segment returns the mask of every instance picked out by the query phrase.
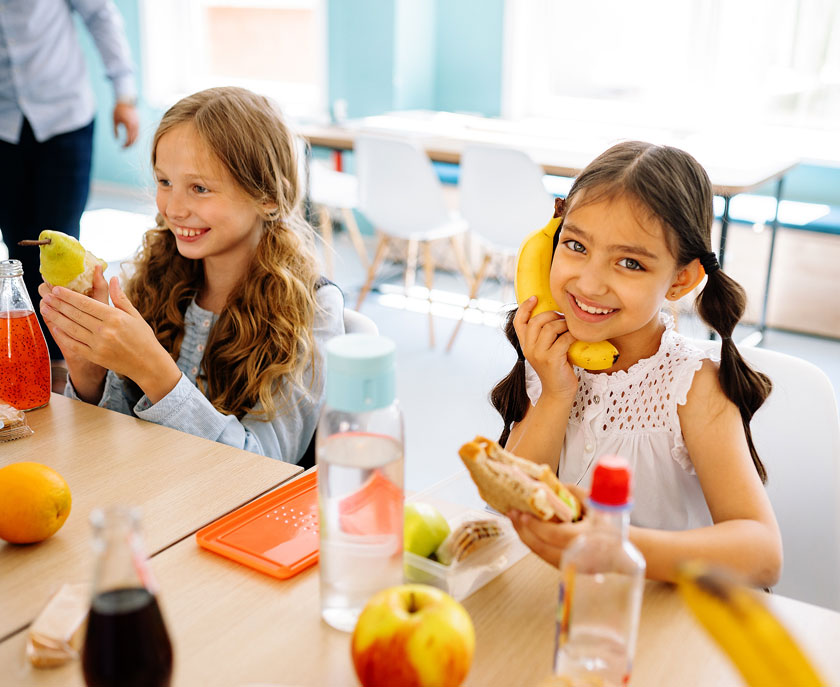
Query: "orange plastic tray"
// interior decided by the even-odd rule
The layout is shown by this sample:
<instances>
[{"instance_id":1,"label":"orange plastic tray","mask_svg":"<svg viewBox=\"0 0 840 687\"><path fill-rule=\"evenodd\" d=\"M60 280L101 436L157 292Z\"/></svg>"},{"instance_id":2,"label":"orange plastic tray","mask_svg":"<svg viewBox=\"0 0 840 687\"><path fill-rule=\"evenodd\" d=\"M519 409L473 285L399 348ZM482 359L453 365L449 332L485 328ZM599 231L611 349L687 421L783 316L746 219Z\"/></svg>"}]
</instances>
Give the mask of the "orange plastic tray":
<instances>
[{"instance_id":1,"label":"orange plastic tray","mask_svg":"<svg viewBox=\"0 0 840 687\"><path fill-rule=\"evenodd\" d=\"M285 579L293 576L317 562L319 546L317 472L314 471L279 488L232 512L198 531L196 537L198 544L202 547L277 578Z\"/></svg>"}]
</instances>

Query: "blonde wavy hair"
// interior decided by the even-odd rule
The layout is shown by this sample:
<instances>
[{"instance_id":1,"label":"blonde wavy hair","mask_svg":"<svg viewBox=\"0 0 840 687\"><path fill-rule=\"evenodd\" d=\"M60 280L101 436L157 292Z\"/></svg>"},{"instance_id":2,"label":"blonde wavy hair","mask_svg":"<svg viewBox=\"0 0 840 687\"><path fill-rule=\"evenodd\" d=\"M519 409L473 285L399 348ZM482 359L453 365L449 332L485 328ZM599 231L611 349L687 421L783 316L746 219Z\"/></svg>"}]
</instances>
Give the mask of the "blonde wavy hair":
<instances>
[{"instance_id":1,"label":"blonde wavy hair","mask_svg":"<svg viewBox=\"0 0 840 687\"><path fill-rule=\"evenodd\" d=\"M227 172L252 200L263 220L263 231L245 279L234 289L210 334L204 354L197 385L218 411L241 418L258 404L262 407L254 416L267 421L279 414L275 396L288 404L293 387L306 390L305 371L311 364L313 385L316 379L313 327L317 307L315 295L319 274L313 232L302 213L295 138L269 99L240 88L227 87L204 90L180 100L165 113L154 136L151 158L155 166L157 145L162 136L178 125L190 124ZM158 213L155 228L148 231L134 260L134 272L125 289L129 298L154 331L159 341L177 362L184 333L186 308L204 285L203 262L182 257L162 216Z\"/></svg>"}]
</instances>

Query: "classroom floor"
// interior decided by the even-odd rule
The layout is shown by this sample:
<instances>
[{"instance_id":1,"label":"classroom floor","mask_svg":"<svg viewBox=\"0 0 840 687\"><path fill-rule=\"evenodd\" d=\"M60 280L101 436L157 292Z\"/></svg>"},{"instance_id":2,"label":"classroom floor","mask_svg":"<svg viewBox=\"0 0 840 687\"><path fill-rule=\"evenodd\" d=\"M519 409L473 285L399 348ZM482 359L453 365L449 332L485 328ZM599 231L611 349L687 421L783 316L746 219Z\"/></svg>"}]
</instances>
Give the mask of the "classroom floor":
<instances>
[{"instance_id":1,"label":"classroom floor","mask_svg":"<svg viewBox=\"0 0 840 687\"><path fill-rule=\"evenodd\" d=\"M496 309L513 299L512 292L491 281L480 291L485 312L470 311L449 354L444 350L462 308L457 303L465 298L466 288L462 278L442 271L435 275L434 305L436 346L430 349L428 306L423 289L416 289L420 297L407 299L402 296L402 264L385 264L377 287L368 297L360 310L376 322L382 334L391 337L397 344L397 393L405 414L406 442L406 488L418 491L452 474L462 466L456 452L460 445L479 434L494 438L500 433L501 421L487 399L490 388L511 369L514 353L500 331ZM154 206L151 198L93 191L83 223L82 240L86 247L110 262L109 273L117 273L120 258L129 254L153 216ZM806 359L823 369L831 379L840 404L840 340L769 329L763 346ZM345 293L347 307L353 308L365 275L345 231L335 232L334 280ZM705 337L706 331L693 315L682 313L679 318L679 329L691 336ZM746 325L736 330L736 341L753 331ZM368 253L373 253L373 238L368 236Z\"/></svg>"}]
</instances>

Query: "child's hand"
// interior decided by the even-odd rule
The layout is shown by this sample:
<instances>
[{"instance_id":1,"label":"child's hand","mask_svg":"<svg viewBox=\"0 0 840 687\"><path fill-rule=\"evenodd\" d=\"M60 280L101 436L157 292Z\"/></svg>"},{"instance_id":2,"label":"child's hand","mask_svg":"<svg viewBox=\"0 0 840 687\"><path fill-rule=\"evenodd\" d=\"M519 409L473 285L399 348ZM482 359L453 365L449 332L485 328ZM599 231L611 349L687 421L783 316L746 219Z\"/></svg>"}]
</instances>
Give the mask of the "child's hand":
<instances>
[{"instance_id":1,"label":"child's hand","mask_svg":"<svg viewBox=\"0 0 840 687\"><path fill-rule=\"evenodd\" d=\"M573 539L583 531L586 515L585 505L588 494L575 484L566 484L567 488L572 492L582 505L581 519L574 523L562 523L554 521L544 522L530 514L515 510L511 511L507 514L522 541L535 553L552 565L559 567L563 553Z\"/></svg>"},{"instance_id":2,"label":"child's hand","mask_svg":"<svg viewBox=\"0 0 840 687\"><path fill-rule=\"evenodd\" d=\"M71 379L79 397L87 401L96 401L101 394L102 386L107 370L99 365L92 363L85 358L74 353L71 343L71 339L59 326L57 318L58 313L49 305L52 298L53 285L43 281L38 288L38 292L42 299L39 308L43 319L52 336L62 353ZM101 301L103 290L106 305L108 296L107 285L102 275L101 267L97 265L94 272L93 291L92 296Z\"/></svg>"},{"instance_id":3,"label":"child's hand","mask_svg":"<svg viewBox=\"0 0 840 687\"><path fill-rule=\"evenodd\" d=\"M535 553L551 565L559 568L563 553L573 539L583 531L583 521L572 523L544 522L529 514L518 511L511 511L508 515L521 540Z\"/></svg>"},{"instance_id":4,"label":"child's hand","mask_svg":"<svg viewBox=\"0 0 840 687\"><path fill-rule=\"evenodd\" d=\"M122 291L117 278L113 276L107 290L115 307L107 306L107 293L102 293L100 284L93 289L99 298L91 298L57 286L44 294L42 311L51 331L56 329L61 337L59 344L65 354L129 377L137 383L154 403L171 390L180 378L180 372L173 360L157 340L152 330Z\"/></svg>"},{"instance_id":5,"label":"child's hand","mask_svg":"<svg viewBox=\"0 0 840 687\"><path fill-rule=\"evenodd\" d=\"M555 394L568 398L573 398L577 390L578 381L571 364L567 361L567 353L575 338L570 334L564 317L557 312L547 311L532 318L531 314L538 303L536 296L532 296L521 304L514 318L514 326L523 354L533 367L540 379L542 386L542 395Z\"/></svg>"}]
</instances>

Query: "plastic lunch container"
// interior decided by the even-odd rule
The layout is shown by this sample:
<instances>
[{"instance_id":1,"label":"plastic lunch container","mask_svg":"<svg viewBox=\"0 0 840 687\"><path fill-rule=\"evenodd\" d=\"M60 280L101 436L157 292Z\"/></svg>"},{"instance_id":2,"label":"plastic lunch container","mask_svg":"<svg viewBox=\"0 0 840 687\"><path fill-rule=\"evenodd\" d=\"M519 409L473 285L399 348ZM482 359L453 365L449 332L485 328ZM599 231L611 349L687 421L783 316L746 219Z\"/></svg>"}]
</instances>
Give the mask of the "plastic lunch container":
<instances>
[{"instance_id":1,"label":"plastic lunch container","mask_svg":"<svg viewBox=\"0 0 840 687\"><path fill-rule=\"evenodd\" d=\"M408 552L404 553L404 581L428 584L442 589L459 601L464 599L521 559L528 550L518 537L509 520L488 507L481 498L467 470L463 469L454 475L441 481L422 491L407 497L406 502L418 501L434 505L445 517L453 530L462 523L471 520L496 520L502 531L500 536L461 561L454 561L447 566L430 559Z\"/></svg>"}]
</instances>

